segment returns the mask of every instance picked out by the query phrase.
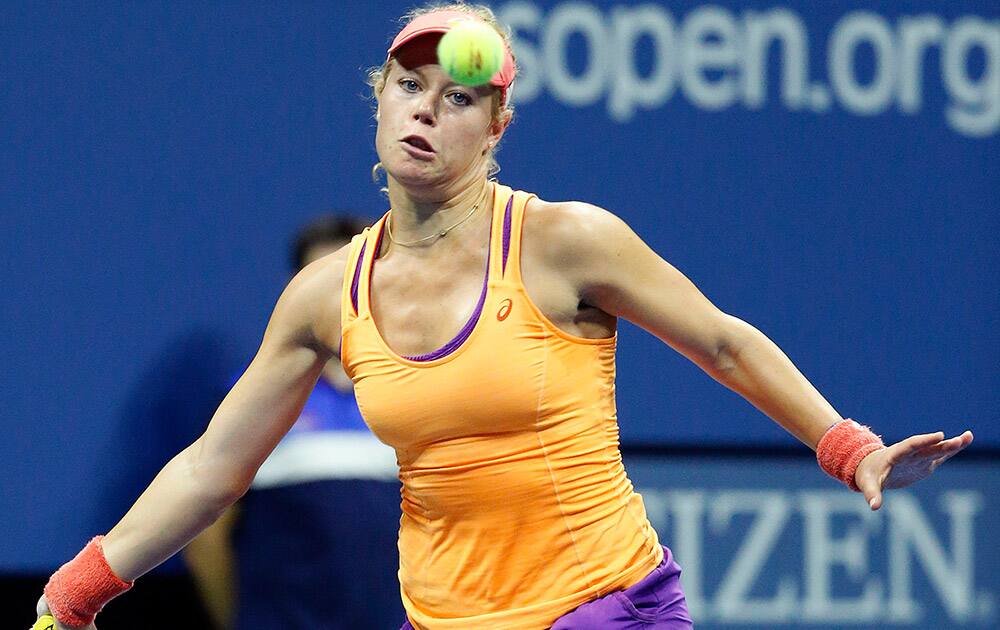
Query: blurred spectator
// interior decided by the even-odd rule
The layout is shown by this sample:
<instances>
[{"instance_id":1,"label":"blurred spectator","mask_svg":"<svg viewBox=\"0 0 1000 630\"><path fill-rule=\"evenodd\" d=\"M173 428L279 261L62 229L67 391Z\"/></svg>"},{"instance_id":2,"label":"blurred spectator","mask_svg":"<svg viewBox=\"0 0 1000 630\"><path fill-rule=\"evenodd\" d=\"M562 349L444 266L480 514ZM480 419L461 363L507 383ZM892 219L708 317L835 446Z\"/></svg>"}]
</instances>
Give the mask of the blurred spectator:
<instances>
[{"instance_id":1,"label":"blurred spectator","mask_svg":"<svg viewBox=\"0 0 1000 630\"><path fill-rule=\"evenodd\" d=\"M396 546L400 499L395 452L370 434L355 403L352 383L336 357L329 362L295 425L261 467L247 495L185 549L184 556L211 616L219 628L242 630L296 628L346 629L396 627L404 616L397 587L398 552ZM291 246L291 261L296 271L346 245L368 222L352 217L323 216L304 227Z\"/></svg>"}]
</instances>

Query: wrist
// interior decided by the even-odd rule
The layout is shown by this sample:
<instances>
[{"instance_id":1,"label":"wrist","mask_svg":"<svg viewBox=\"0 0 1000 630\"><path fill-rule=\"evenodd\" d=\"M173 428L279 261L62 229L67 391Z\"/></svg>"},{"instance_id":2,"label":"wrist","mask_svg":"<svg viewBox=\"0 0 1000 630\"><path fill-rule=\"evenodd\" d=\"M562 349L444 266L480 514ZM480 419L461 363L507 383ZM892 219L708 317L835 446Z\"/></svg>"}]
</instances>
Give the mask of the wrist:
<instances>
[{"instance_id":1,"label":"wrist","mask_svg":"<svg viewBox=\"0 0 1000 630\"><path fill-rule=\"evenodd\" d=\"M81 627L93 623L95 616L112 599L130 589L134 582L126 582L116 575L108 564L101 546L102 535L91 540L75 558L61 567L49 580L45 588L45 599L53 615L61 624L72 627Z\"/></svg>"},{"instance_id":2,"label":"wrist","mask_svg":"<svg viewBox=\"0 0 1000 630\"><path fill-rule=\"evenodd\" d=\"M817 446L816 453L817 459L823 470L855 491L860 491L855 476L862 460L873 453L885 448L881 439L868 428L850 419L846 419L831 426L823 436Z\"/></svg>"},{"instance_id":3,"label":"wrist","mask_svg":"<svg viewBox=\"0 0 1000 630\"><path fill-rule=\"evenodd\" d=\"M854 479L855 485L858 485L858 479L864 468L870 464L873 458L879 456L877 455L886 449L884 447L873 450L864 456L858 464L854 473Z\"/></svg>"}]
</instances>

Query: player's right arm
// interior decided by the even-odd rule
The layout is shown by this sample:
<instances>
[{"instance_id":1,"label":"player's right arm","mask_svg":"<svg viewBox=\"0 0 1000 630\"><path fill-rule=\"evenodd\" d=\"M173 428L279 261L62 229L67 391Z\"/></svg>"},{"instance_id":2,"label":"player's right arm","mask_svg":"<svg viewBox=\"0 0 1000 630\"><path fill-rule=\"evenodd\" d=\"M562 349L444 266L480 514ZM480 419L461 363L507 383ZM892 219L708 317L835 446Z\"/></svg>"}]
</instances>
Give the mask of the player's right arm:
<instances>
[{"instance_id":1,"label":"player's right arm","mask_svg":"<svg viewBox=\"0 0 1000 630\"><path fill-rule=\"evenodd\" d=\"M218 408L204 434L167 464L123 518L103 539L102 546L109 566L122 580L132 581L172 556L214 521L248 489L259 467L298 417L323 368L336 349L340 331L340 292L347 256L347 247L305 268L290 283L278 301L255 358Z\"/></svg>"},{"instance_id":2,"label":"player's right arm","mask_svg":"<svg viewBox=\"0 0 1000 630\"><path fill-rule=\"evenodd\" d=\"M106 595L99 595L90 570L101 574L101 582L130 583L179 551L246 492L259 467L297 419L324 366L338 346L340 337L340 296L349 245L305 268L289 283L275 307L257 355L223 401L203 435L167 463L127 513L99 543L100 561L85 553L94 548L93 542L55 574L46 589L58 594L66 613L88 620L101 607ZM38 616L51 610L45 595L37 603ZM83 621L84 630L95 630L95 624ZM112 577L99 565L104 564L114 573Z\"/></svg>"}]
</instances>

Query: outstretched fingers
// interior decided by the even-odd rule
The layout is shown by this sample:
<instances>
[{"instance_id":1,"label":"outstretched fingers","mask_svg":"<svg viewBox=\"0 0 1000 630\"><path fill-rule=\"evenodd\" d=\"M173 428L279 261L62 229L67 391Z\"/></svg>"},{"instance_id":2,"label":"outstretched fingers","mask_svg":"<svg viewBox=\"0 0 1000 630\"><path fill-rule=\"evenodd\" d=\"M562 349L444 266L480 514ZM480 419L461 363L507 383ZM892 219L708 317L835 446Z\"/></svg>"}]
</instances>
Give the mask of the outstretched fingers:
<instances>
[{"instance_id":1,"label":"outstretched fingers","mask_svg":"<svg viewBox=\"0 0 1000 630\"><path fill-rule=\"evenodd\" d=\"M932 447L941 443L944 439L944 432L934 432L936 433L920 434L911 436L895 444L892 448L898 451L899 456L905 456L926 448Z\"/></svg>"},{"instance_id":2,"label":"outstretched fingers","mask_svg":"<svg viewBox=\"0 0 1000 630\"><path fill-rule=\"evenodd\" d=\"M946 440L943 432L914 435L894 444L884 451L873 453L863 460L856 476L857 486L863 493L872 510L878 510L883 502L883 490L893 488L902 488L925 478L935 471L939 466L971 444L973 440L972 431L966 431L959 435Z\"/></svg>"},{"instance_id":3,"label":"outstretched fingers","mask_svg":"<svg viewBox=\"0 0 1000 630\"><path fill-rule=\"evenodd\" d=\"M943 439L943 433L927 434L908 438L899 443L899 447L906 445L907 449L901 449L897 455L897 460L904 458L938 459L943 457L947 459L967 447L974 440L971 431L966 431L960 435L949 439ZM925 438L929 436L940 437L940 439L928 443L923 440L909 442L915 438Z\"/></svg>"},{"instance_id":4,"label":"outstretched fingers","mask_svg":"<svg viewBox=\"0 0 1000 630\"><path fill-rule=\"evenodd\" d=\"M939 446L935 447L934 451L927 454L936 457L931 464L931 470L934 470L949 459L966 448L974 440L971 431L967 431L959 436L941 442Z\"/></svg>"}]
</instances>

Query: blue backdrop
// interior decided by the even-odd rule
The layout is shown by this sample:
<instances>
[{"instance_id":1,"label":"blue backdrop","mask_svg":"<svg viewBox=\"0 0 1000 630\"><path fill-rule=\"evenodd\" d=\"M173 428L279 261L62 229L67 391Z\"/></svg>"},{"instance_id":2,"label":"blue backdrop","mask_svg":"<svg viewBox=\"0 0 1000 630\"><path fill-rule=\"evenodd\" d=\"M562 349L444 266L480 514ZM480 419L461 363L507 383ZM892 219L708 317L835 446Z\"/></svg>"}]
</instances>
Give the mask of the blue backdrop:
<instances>
[{"instance_id":1,"label":"blue backdrop","mask_svg":"<svg viewBox=\"0 0 1000 630\"><path fill-rule=\"evenodd\" d=\"M522 74L513 91L518 113L499 154L502 181L552 200L583 199L617 212L664 257L688 275L719 307L756 325L782 348L843 415L867 420L892 440L922 430L974 428L979 445L1000 446L1000 273L996 236L1000 223L1000 5L993 1L677 2L666 4L507 2L494 7L514 28ZM217 384L251 357L287 273L285 245L297 227L319 211L333 207L377 218L387 207L371 178L374 126L364 70L380 62L405 5L389 3L27 3L0 7L0 228L2 232L2 362L0 569L46 570L75 552L90 534L110 528L163 462L196 435L220 396ZM622 439L631 443L792 445L794 441L753 408L647 334L625 324L621 332L618 390ZM41 505L59 518L40 518L24 508Z\"/></svg>"}]
</instances>

